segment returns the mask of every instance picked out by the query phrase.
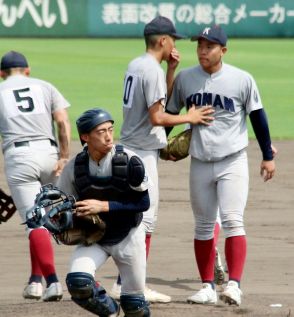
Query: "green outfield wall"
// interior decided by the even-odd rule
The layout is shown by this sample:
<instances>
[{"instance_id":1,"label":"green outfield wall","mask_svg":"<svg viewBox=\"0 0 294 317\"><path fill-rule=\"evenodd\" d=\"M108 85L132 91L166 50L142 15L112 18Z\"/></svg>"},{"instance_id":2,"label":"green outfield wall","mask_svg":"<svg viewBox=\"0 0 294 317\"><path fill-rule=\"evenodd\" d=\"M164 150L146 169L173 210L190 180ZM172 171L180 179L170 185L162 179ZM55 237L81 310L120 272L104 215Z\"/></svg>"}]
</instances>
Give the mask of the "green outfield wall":
<instances>
[{"instance_id":1,"label":"green outfield wall","mask_svg":"<svg viewBox=\"0 0 294 317\"><path fill-rule=\"evenodd\" d=\"M294 0L283 1L271 0L253 0L241 1L229 0L219 1L213 0L191 1L179 0L175 1L111 0L0 0L0 37L7 37L142 37L144 25L154 17L159 14L169 17L176 25L178 32L190 36L196 33L202 28L211 24L217 24L222 25L230 37L294 37Z\"/></svg>"}]
</instances>

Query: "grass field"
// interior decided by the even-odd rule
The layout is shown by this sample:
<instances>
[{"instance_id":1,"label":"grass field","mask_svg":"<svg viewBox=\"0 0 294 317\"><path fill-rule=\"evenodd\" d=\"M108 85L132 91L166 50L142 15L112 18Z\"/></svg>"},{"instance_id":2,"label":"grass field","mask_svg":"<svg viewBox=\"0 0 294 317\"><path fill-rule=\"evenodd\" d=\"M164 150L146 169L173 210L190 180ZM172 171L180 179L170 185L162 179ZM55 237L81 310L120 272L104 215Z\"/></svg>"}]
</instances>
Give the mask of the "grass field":
<instances>
[{"instance_id":1,"label":"grass field","mask_svg":"<svg viewBox=\"0 0 294 317\"><path fill-rule=\"evenodd\" d=\"M122 89L124 73L129 61L145 51L144 41L140 39L13 39L2 38L0 52L1 56L9 50L16 50L26 54L31 68L31 75L51 82L59 89L70 102L72 106L69 111L73 127L73 138L77 138L74 121L84 110L96 106L108 109L113 115L116 122L116 138L119 138L119 129L122 119ZM248 71L253 75L257 82L269 120L272 139L294 139L294 65L293 61L294 41L290 39L281 40L275 39L231 39L228 44L228 52L223 60ZM195 44L187 40L177 41L177 47L181 54L182 61L177 70L191 66L196 63ZM250 137L254 136L250 127Z\"/></svg>"}]
</instances>

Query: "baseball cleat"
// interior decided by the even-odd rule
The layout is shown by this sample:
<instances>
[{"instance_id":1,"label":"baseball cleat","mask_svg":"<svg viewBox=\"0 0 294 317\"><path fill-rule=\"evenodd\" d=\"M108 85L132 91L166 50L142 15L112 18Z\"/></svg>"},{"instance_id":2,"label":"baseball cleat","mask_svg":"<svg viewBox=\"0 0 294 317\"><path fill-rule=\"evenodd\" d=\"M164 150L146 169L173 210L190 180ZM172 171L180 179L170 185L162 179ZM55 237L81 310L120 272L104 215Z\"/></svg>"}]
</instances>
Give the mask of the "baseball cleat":
<instances>
[{"instance_id":1,"label":"baseball cleat","mask_svg":"<svg viewBox=\"0 0 294 317\"><path fill-rule=\"evenodd\" d=\"M219 298L225 303L226 303L230 305L234 305L238 306L241 304L241 300L242 292L239 287L237 282L233 281L229 281L223 292L220 294Z\"/></svg>"},{"instance_id":2,"label":"baseball cleat","mask_svg":"<svg viewBox=\"0 0 294 317\"><path fill-rule=\"evenodd\" d=\"M23 292L23 297L26 299L34 299L39 300L42 296L43 291L43 287L41 283L37 282L33 282L29 284L25 287L25 288Z\"/></svg>"},{"instance_id":3,"label":"baseball cleat","mask_svg":"<svg viewBox=\"0 0 294 317\"><path fill-rule=\"evenodd\" d=\"M193 304L197 303L195 304L213 305L217 303L217 295L216 290L212 288L211 284L207 283L203 283L203 285L202 289L197 292L193 295L187 299L187 302Z\"/></svg>"},{"instance_id":4,"label":"baseball cleat","mask_svg":"<svg viewBox=\"0 0 294 317\"><path fill-rule=\"evenodd\" d=\"M147 287L145 287L144 296L145 296L145 300L154 303L167 303L171 302L171 297L162 293L160 293ZM112 287L110 291L108 293L111 297L117 300L120 300L121 289L121 285L120 285L115 282Z\"/></svg>"},{"instance_id":5,"label":"baseball cleat","mask_svg":"<svg viewBox=\"0 0 294 317\"><path fill-rule=\"evenodd\" d=\"M171 302L171 297L162 293L156 291L151 289L146 286L144 292L145 300L152 303L167 303Z\"/></svg>"},{"instance_id":6,"label":"baseball cleat","mask_svg":"<svg viewBox=\"0 0 294 317\"><path fill-rule=\"evenodd\" d=\"M63 295L62 287L60 282L54 282L56 283L51 283L50 286L45 289L42 300L46 302L51 301L60 301Z\"/></svg>"},{"instance_id":7,"label":"baseball cleat","mask_svg":"<svg viewBox=\"0 0 294 317\"><path fill-rule=\"evenodd\" d=\"M214 280L215 284L220 285L224 284L225 280L225 271L221 261L221 257L219 252L218 251L216 247L216 254L214 268Z\"/></svg>"}]
</instances>

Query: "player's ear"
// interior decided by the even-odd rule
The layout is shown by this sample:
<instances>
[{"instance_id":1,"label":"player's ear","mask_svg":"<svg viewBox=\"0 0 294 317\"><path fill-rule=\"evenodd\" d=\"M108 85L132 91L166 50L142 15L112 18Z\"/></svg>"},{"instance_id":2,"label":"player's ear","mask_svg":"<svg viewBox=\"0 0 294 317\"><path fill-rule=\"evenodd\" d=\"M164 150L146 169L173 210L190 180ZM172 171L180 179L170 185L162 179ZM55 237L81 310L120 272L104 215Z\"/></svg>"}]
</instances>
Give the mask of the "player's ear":
<instances>
[{"instance_id":1,"label":"player's ear","mask_svg":"<svg viewBox=\"0 0 294 317\"><path fill-rule=\"evenodd\" d=\"M227 47L222 47L221 50L222 51L221 56L223 56L227 51Z\"/></svg>"},{"instance_id":2,"label":"player's ear","mask_svg":"<svg viewBox=\"0 0 294 317\"><path fill-rule=\"evenodd\" d=\"M0 73L0 77L5 80L7 77L7 73L6 72L1 70Z\"/></svg>"},{"instance_id":3,"label":"player's ear","mask_svg":"<svg viewBox=\"0 0 294 317\"><path fill-rule=\"evenodd\" d=\"M84 141L82 142L87 143L89 138L88 139L88 134L81 134L80 137L81 141Z\"/></svg>"},{"instance_id":4,"label":"player's ear","mask_svg":"<svg viewBox=\"0 0 294 317\"><path fill-rule=\"evenodd\" d=\"M164 47L167 40L167 37L165 35L161 35L163 36L160 36L158 41L161 47Z\"/></svg>"},{"instance_id":5,"label":"player's ear","mask_svg":"<svg viewBox=\"0 0 294 317\"><path fill-rule=\"evenodd\" d=\"M29 76L30 74L30 68L28 67L26 68L25 68L24 72L26 76Z\"/></svg>"}]
</instances>

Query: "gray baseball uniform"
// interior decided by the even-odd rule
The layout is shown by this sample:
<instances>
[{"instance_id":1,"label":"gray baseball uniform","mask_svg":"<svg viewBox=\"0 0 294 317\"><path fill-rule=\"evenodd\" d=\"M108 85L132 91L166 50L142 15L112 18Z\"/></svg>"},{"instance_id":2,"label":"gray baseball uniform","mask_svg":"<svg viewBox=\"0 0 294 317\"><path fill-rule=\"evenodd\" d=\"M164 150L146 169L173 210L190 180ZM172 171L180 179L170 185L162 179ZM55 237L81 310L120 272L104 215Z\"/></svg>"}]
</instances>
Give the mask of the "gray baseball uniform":
<instances>
[{"instance_id":1,"label":"gray baseball uniform","mask_svg":"<svg viewBox=\"0 0 294 317\"><path fill-rule=\"evenodd\" d=\"M124 83L123 108L123 122L120 140L124 146L132 150L143 159L150 181L149 193L150 197L150 207L148 211L144 213L143 223L145 223L147 232L153 232L155 223L157 218L159 193L157 163L158 165L158 149L165 147L167 143L165 129L159 126L154 127L150 121L148 109L155 103L159 101L165 106L167 90L164 72L157 60L148 53L145 54L131 61L126 72Z\"/></svg>"},{"instance_id":2,"label":"gray baseball uniform","mask_svg":"<svg viewBox=\"0 0 294 317\"><path fill-rule=\"evenodd\" d=\"M260 97L254 80L250 74L227 64L222 64L221 70L210 75L199 66L186 69L180 72L176 77L172 94L167 106L169 112L178 113L184 106L188 108L193 104L200 106L213 105L215 110L215 119L210 126L197 125L193 126L192 138L189 151L191 155L190 188L191 204L197 221L195 232L195 238L201 240L213 239L213 232L218 204L220 208L220 212L226 237L245 234L243 226L243 215L248 193L248 172L247 155L245 149L248 144L248 137L246 123L246 115L252 111L262 108ZM238 224L233 230L225 224L234 221ZM206 223L210 224L209 230ZM217 181L218 187L214 186Z\"/></svg>"},{"instance_id":3,"label":"gray baseball uniform","mask_svg":"<svg viewBox=\"0 0 294 317\"><path fill-rule=\"evenodd\" d=\"M10 190L17 208L23 220L25 220L26 212L32 207L36 195L39 191L41 184L55 181L55 177L53 173L53 169L58 159L58 151L52 117L52 113L57 110L69 107L69 104L55 87L49 83L44 81L19 74L8 77L5 81L0 84L0 132L3 141L2 148L4 154L5 166L5 171Z\"/></svg>"},{"instance_id":4,"label":"gray baseball uniform","mask_svg":"<svg viewBox=\"0 0 294 317\"><path fill-rule=\"evenodd\" d=\"M80 245L74 250L70 265L70 272L85 272L95 277L95 273L106 261L111 256L112 256L120 272L122 280L122 294L135 294L144 292L146 268L145 239L145 232L141 223L139 226L131 228L127 236L120 239L121 241L115 244L101 243L97 243L89 247ZM94 177L105 178L112 176L112 159L115 153L115 145L113 148L104 158L100 160L99 165L89 157L89 174ZM74 166L76 161L74 157L65 167L57 182L57 186L64 191L78 197L77 191L75 185ZM145 191L148 187L148 177L145 177L142 183L137 187L132 189L139 192ZM126 220L125 224L122 222L119 214L116 215L120 220L121 226L128 226L127 218L129 217L127 213L123 216ZM124 149L129 158L136 154L131 151ZM112 232L112 235L115 236L116 232Z\"/></svg>"}]
</instances>

